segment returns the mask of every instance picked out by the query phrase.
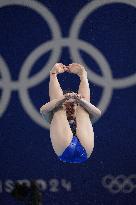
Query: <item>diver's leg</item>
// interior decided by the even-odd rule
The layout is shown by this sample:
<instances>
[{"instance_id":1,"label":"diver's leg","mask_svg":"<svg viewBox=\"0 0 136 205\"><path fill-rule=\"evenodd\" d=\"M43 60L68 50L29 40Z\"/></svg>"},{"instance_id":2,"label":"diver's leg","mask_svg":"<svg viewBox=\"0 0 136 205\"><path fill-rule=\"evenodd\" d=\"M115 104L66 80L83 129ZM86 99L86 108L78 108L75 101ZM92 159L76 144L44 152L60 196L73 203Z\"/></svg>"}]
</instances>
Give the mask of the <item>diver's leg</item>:
<instances>
[{"instance_id":1,"label":"diver's leg","mask_svg":"<svg viewBox=\"0 0 136 205\"><path fill-rule=\"evenodd\" d=\"M68 147L72 139L73 135L73 134L69 125L69 123L66 116L66 112L63 108L55 112L53 118L51 122L50 129L50 136L53 148L55 152L58 156L61 155L66 148L67 147Z\"/></svg>"},{"instance_id":2,"label":"diver's leg","mask_svg":"<svg viewBox=\"0 0 136 205\"><path fill-rule=\"evenodd\" d=\"M50 73L50 77L49 88L49 93L50 101L54 99L55 99L59 98L63 96L63 92L59 83L58 79L57 78L57 74L54 74Z\"/></svg>"},{"instance_id":3,"label":"diver's leg","mask_svg":"<svg viewBox=\"0 0 136 205\"><path fill-rule=\"evenodd\" d=\"M51 122L50 129L50 136L52 144L53 147L55 152L57 155L61 155L66 148L67 147L68 147L72 139L73 134L69 125L69 123L67 119L66 112L62 107L61 109L60 109L54 113L53 118ZM56 98L59 98L63 96L63 92L58 81L57 77L57 73L61 71L59 70L59 71L57 70L56 74L52 74L52 72L50 72L49 92L50 100L52 100ZM62 73L62 68L61 70Z\"/></svg>"},{"instance_id":4,"label":"diver's leg","mask_svg":"<svg viewBox=\"0 0 136 205\"><path fill-rule=\"evenodd\" d=\"M55 99L59 98L63 96L63 92L59 83L59 82L57 78L57 74L65 72L67 69L67 67L61 63L56 63L53 67L50 72L50 78L49 87L49 91L50 101L54 99Z\"/></svg>"},{"instance_id":5,"label":"diver's leg","mask_svg":"<svg viewBox=\"0 0 136 205\"><path fill-rule=\"evenodd\" d=\"M80 83L78 93L79 94L86 100L89 102L90 102L90 89L88 79L87 80L87 75L86 71L82 71L84 72L79 76L80 78Z\"/></svg>"},{"instance_id":6,"label":"diver's leg","mask_svg":"<svg viewBox=\"0 0 136 205\"><path fill-rule=\"evenodd\" d=\"M94 144L94 134L92 124L90 120L89 114L88 113L82 106L78 105L76 112L76 117L77 127L76 131L77 137L78 137L80 142L86 150L88 157L90 156L93 150ZM81 81L80 82L78 93L79 94L86 100L90 102L90 90L88 81L87 77L87 73L86 71L82 69L82 73L81 71L79 75Z\"/></svg>"},{"instance_id":7,"label":"diver's leg","mask_svg":"<svg viewBox=\"0 0 136 205\"><path fill-rule=\"evenodd\" d=\"M83 107L79 106L77 107L76 116L76 126L77 124L76 131L76 135L78 138L80 142L85 149L87 153L88 158L91 154L93 150L94 146L94 134L92 124L90 120L89 115L84 109Z\"/></svg>"},{"instance_id":8,"label":"diver's leg","mask_svg":"<svg viewBox=\"0 0 136 205\"><path fill-rule=\"evenodd\" d=\"M88 101L90 102L90 90L88 81L87 76L87 72L83 66L79 64L75 63L71 63L73 64L69 64L69 69L68 69L70 73L72 73L77 74L80 78L81 81L80 82L78 93L79 94Z\"/></svg>"}]
</instances>

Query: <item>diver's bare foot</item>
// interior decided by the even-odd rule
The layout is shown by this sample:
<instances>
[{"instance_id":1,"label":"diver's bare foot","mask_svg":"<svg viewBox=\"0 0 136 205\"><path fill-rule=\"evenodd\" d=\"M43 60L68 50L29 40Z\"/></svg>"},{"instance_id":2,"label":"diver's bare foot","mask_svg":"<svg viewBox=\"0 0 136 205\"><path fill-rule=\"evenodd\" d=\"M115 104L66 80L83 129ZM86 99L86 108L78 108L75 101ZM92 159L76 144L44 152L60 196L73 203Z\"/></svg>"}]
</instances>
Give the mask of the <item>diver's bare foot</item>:
<instances>
[{"instance_id":1,"label":"diver's bare foot","mask_svg":"<svg viewBox=\"0 0 136 205\"><path fill-rule=\"evenodd\" d=\"M81 78L83 76L87 77L87 73L84 67L81 65L77 63L71 63L73 64L69 64L68 69L69 67L69 72L72 73L76 74Z\"/></svg>"},{"instance_id":2,"label":"diver's bare foot","mask_svg":"<svg viewBox=\"0 0 136 205\"><path fill-rule=\"evenodd\" d=\"M50 70L50 74L52 74L57 75L57 74L65 72L67 70L66 66L61 63L56 63L53 67L51 71Z\"/></svg>"}]
</instances>

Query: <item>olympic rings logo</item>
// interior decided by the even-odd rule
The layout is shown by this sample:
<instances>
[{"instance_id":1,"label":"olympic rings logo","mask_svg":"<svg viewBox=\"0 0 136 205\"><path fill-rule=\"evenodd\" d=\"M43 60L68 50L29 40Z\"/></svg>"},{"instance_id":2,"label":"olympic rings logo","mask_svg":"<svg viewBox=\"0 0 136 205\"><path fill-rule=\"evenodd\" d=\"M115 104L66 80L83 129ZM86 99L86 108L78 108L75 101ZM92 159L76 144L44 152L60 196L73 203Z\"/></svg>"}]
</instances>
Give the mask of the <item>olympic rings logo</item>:
<instances>
[{"instance_id":1,"label":"olympic rings logo","mask_svg":"<svg viewBox=\"0 0 136 205\"><path fill-rule=\"evenodd\" d=\"M123 3L131 6L136 8L136 1L132 0L95 0L85 5L79 12L76 16L73 22L69 33L69 37L65 38L62 38L60 28L55 18L51 12L41 3L37 1L31 0L0 0L0 7L1 9L7 6L22 6L32 10L42 17L44 21L47 21L52 33L53 39L47 42L43 43L36 48L30 53L21 66L18 81L14 81L11 79L7 63L0 55L0 71L2 78L0 81L0 89L2 89L2 96L0 100L0 116L2 116L6 109L9 103L12 91L18 91L20 100L25 111L29 116L33 120L38 124L43 127L49 129L49 124L43 121L39 113L33 105L29 95L29 89L37 85L43 81L48 77L51 67L57 62L59 62L62 47L69 47L70 52L73 62L77 62L85 66L88 74L88 79L92 82L104 88L101 99L98 106L102 111L102 115L106 111L112 97L112 93L114 89L121 89L126 88L132 86L136 84L136 73L127 77L117 79L113 78L110 66L107 60L101 52L101 51L96 48L92 45L78 38L81 26L86 18L93 12L102 6L109 5L113 3ZM101 69L103 77L98 75L89 69L79 54L79 49L83 50L91 56ZM53 51L49 60L47 63L39 72L28 79L29 74L33 66L37 60L49 50Z\"/></svg>"},{"instance_id":2,"label":"olympic rings logo","mask_svg":"<svg viewBox=\"0 0 136 205\"><path fill-rule=\"evenodd\" d=\"M102 185L112 193L115 194L122 192L125 193L129 193L133 192L136 187L136 175L131 175L128 177L127 177L124 175L120 175L116 177L115 177L111 175L106 175L108 176L103 177L102 181Z\"/></svg>"}]
</instances>

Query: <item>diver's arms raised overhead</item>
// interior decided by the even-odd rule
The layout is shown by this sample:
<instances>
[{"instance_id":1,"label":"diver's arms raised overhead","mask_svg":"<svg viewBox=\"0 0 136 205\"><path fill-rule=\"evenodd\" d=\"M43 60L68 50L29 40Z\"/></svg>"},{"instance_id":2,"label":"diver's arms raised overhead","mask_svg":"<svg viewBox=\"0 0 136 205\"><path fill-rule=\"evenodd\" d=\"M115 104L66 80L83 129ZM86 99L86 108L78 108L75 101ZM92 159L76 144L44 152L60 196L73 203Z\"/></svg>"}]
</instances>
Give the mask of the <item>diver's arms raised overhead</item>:
<instances>
[{"instance_id":1,"label":"diver's arms raised overhead","mask_svg":"<svg viewBox=\"0 0 136 205\"><path fill-rule=\"evenodd\" d=\"M96 119L100 117L101 115L101 111L96 107L89 102L82 98L81 99L77 97L76 98L78 103L92 116L92 119Z\"/></svg>"},{"instance_id":2,"label":"diver's arms raised overhead","mask_svg":"<svg viewBox=\"0 0 136 205\"><path fill-rule=\"evenodd\" d=\"M58 108L58 107L62 105L64 101L65 103L66 99L63 95L61 98L57 99L55 99L47 103L40 108L40 113L43 114L41 113L46 113Z\"/></svg>"}]
</instances>

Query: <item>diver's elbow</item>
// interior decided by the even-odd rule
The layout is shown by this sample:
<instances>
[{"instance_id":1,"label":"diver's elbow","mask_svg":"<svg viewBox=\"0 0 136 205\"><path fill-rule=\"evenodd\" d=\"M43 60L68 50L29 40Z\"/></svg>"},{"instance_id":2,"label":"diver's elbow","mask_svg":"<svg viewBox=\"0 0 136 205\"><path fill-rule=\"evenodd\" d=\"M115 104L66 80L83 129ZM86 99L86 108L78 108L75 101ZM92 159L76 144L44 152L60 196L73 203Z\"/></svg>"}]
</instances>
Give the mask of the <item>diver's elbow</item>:
<instances>
[{"instance_id":1,"label":"diver's elbow","mask_svg":"<svg viewBox=\"0 0 136 205\"><path fill-rule=\"evenodd\" d=\"M95 113L95 117L96 119L101 117L102 112L101 114L101 112L102 111L97 108L97 111Z\"/></svg>"},{"instance_id":2,"label":"diver's elbow","mask_svg":"<svg viewBox=\"0 0 136 205\"><path fill-rule=\"evenodd\" d=\"M46 110L45 105L43 105L40 109L40 113L43 114L43 112L47 111Z\"/></svg>"},{"instance_id":3,"label":"diver's elbow","mask_svg":"<svg viewBox=\"0 0 136 205\"><path fill-rule=\"evenodd\" d=\"M98 117L101 117L102 113L101 110L98 109Z\"/></svg>"},{"instance_id":4,"label":"diver's elbow","mask_svg":"<svg viewBox=\"0 0 136 205\"><path fill-rule=\"evenodd\" d=\"M42 106L40 109L40 114L44 113L43 112Z\"/></svg>"}]
</instances>

